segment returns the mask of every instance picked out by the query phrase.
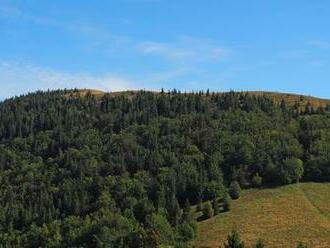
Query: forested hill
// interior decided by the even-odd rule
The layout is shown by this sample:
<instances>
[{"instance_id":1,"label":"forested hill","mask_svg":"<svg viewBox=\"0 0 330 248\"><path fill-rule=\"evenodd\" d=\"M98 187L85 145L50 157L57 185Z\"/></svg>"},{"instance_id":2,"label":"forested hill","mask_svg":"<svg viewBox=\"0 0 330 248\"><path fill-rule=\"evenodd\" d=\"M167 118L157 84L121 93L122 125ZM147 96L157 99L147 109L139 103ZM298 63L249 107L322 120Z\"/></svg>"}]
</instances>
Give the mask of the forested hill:
<instances>
[{"instance_id":1,"label":"forested hill","mask_svg":"<svg viewBox=\"0 0 330 248\"><path fill-rule=\"evenodd\" d=\"M330 108L327 102L317 105L313 104L314 98L298 97L304 105L277 100L267 94L198 92L186 94L176 91L155 93L142 91L111 94L62 90L64 91L39 92L6 100L0 104L0 244L6 247L155 247L160 245L187 246L196 236L196 216L192 215L190 205L211 201L214 212L229 210L228 203L227 186L234 185L246 188L289 184L300 180L307 181L330 181Z\"/></svg>"},{"instance_id":2,"label":"forested hill","mask_svg":"<svg viewBox=\"0 0 330 248\"><path fill-rule=\"evenodd\" d=\"M287 106L298 108L302 110L308 105L309 105L316 109L319 107L325 107L330 104L330 99L325 99L309 96L287 93L272 92L260 91L247 91L245 92L239 92L242 93L247 94L251 96L266 97L271 99L275 103L280 104L283 100ZM86 89L80 90L75 90L67 92L67 97L81 97L86 96L87 93L92 95L99 99L103 97L106 93L113 96L117 96L121 95L127 97L132 97L136 95L139 91L125 91L111 92L107 93L103 91L98 90ZM219 95L223 94L227 94L230 92L218 92L213 94ZM158 94L161 92L154 91L150 91L150 93ZM206 91L205 94L206 96Z\"/></svg>"}]
</instances>

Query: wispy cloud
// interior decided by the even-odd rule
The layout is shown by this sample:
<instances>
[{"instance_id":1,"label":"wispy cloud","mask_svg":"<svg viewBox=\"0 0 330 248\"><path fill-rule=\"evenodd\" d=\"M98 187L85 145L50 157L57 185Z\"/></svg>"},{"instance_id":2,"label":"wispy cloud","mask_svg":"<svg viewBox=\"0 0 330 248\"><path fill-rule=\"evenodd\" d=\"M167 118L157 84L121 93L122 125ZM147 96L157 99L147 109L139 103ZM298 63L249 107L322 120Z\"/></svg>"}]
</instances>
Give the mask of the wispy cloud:
<instances>
[{"instance_id":1,"label":"wispy cloud","mask_svg":"<svg viewBox=\"0 0 330 248\"><path fill-rule=\"evenodd\" d=\"M151 54L163 56L167 58L176 59L180 59L194 56L195 55L195 51L187 49L172 46L164 43L154 42L144 42L140 44L139 43L138 48L142 53L147 54Z\"/></svg>"},{"instance_id":2,"label":"wispy cloud","mask_svg":"<svg viewBox=\"0 0 330 248\"><path fill-rule=\"evenodd\" d=\"M291 50L283 50L278 53L278 57L281 59L286 59L290 60L301 59L305 58L311 55L311 52L309 50L305 49L293 49Z\"/></svg>"},{"instance_id":3,"label":"wispy cloud","mask_svg":"<svg viewBox=\"0 0 330 248\"><path fill-rule=\"evenodd\" d=\"M330 43L329 41L321 40L314 40L308 43L311 45L319 49L330 50Z\"/></svg>"},{"instance_id":4,"label":"wispy cloud","mask_svg":"<svg viewBox=\"0 0 330 248\"><path fill-rule=\"evenodd\" d=\"M0 5L0 16L11 19L19 21L23 21L37 25L66 31L66 32L90 38L93 38L94 41L100 41L107 42L111 41L114 43L122 43L127 41L128 39L127 37L115 35L110 32L109 31L98 26L82 23L76 20L68 21L63 21L58 19L52 18L45 16L37 15L33 13L25 11L23 9L16 7L12 5Z\"/></svg>"},{"instance_id":5,"label":"wispy cloud","mask_svg":"<svg viewBox=\"0 0 330 248\"><path fill-rule=\"evenodd\" d=\"M201 78L205 75L211 74L209 67L210 63L216 64L226 58L230 57L234 51L218 42L197 37L181 36L169 41L158 39L143 40L113 33L101 24L84 23L73 19L59 19L42 15L29 11L24 11L14 6L4 6L0 6L0 17L10 18L16 21L21 21L29 24L63 31L69 36L75 37L76 46L82 49L82 52L95 53L110 61L109 65L118 58L134 61L152 58L154 62L153 66L143 68L138 76L130 73L130 67L127 67L125 76L108 73L101 74L85 73L72 73L51 69L46 66L32 65L25 63L9 62L0 62L0 82L2 89L0 93L0 98L6 97L40 89L73 88L95 88L113 91L136 88L149 88L158 89L162 87L167 88L167 82L178 82L182 85L189 84L187 77L199 76ZM122 0L137 2L157 2L160 0ZM140 66L135 61L128 66Z\"/></svg>"},{"instance_id":6,"label":"wispy cloud","mask_svg":"<svg viewBox=\"0 0 330 248\"><path fill-rule=\"evenodd\" d=\"M123 49L116 49L116 51L129 51L136 54L134 55L150 55L178 61L187 59L191 62L220 59L232 53L232 49L218 45L211 41L189 36L182 36L177 39L170 42L167 42L151 40L144 41L133 39L135 38L114 34L103 27L96 25L91 25L74 20L70 21L63 21L45 16L37 15L23 10L12 5L0 6L0 15L9 18L24 20L35 24L63 30L67 32L88 38L84 41L90 44L86 46L93 49L102 49L106 53L109 51L113 52L114 47ZM134 2L158 2L161 0L123 0L121 1Z\"/></svg>"},{"instance_id":7,"label":"wispy cloud","mask_svg":"<svg viewBox=\"0 0 330 248\"><path fill-rule=\"evenodd\" d=\"M218 46L212 44L208 41L198 39L191 37L181 37L178 41L169 43L150 41L142 42L137 45L137 50L146 55L155 55L163 57L168 59L177 60L191 59L200 61L203 60L211 60L223 58L233 51L231 49Z\"/></svg>"},{"instance_id":8,"label":"wispy cloud","mask_svg":"<svg viewBox=\"0 0 330 248\"><path fill-rule=\"evenodd\" d=\"M38 67L38 66L4 62L0 62L0 76L1 88L0 97L1 99L15 95L38 90L43 90L65 88L90 88L99 89L107 91L114 91L125 90L134 88L133 82L125 77L111 74L96 75L77 73L69 73L56 71L48 68Z\"/></svg>"}]
</instances>

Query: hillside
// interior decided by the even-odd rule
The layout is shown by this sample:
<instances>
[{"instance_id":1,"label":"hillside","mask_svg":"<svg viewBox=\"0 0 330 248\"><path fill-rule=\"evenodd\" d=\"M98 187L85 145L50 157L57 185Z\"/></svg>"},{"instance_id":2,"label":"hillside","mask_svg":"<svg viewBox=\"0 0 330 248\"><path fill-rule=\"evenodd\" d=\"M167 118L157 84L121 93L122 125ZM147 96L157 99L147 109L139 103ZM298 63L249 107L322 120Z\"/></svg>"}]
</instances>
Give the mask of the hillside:
<instances>
[{"instance_id":1,"label":"hillside","mask_svg":"<svg viewBox=\"0 0 330 248\"><path fill-rule=\"evenodd\" d=\"M227 235L231 230L236 229L248 246L255 242L258 238L262 238L269 247L295 247L297 241L303 241L311 247L330 247L330 184L304 183L297 185L291 185L273 189L251 190L246 190L240 199L233 201L231 211L228 213L221 214L214 218L199 223L199 235L196 243L197 247L218 247L222 245Z\"/></svg>"},{"instance_id":2,"label":"hillside","mask_svg":"<svg viewBox=\"0 0 330 248\"><path fill-rule=\"evenodd\" d=\"M273 101L280 104L283 99L288 106L292 106L296 104L300 107L304 107L309 103L315 108L317 108L321 106L326 106L330 104L330 100L328 99L323 99L315 97L302 95L286 93L271 92L255 91L251 91L247 93L252 95L259 96L264 96L269 97L274 100Z\"/></svg>"},{"instance_id":3,"label":"hillside","mask_svg":"<svg viewBox=\"0 0 330 248\"><path fill-rule=\"evenodd\" d=\"M6 247L150 247L166 246L187 247L196 237L196 221L212 217L212 210L223 210L228 198L226 189L232 185L243 188L262 187L276 187L291 184L298 180L307 181L330 182L330 121L329 108L321 108L316 111L297 111L285 105L275 104L268 96L259 96L238 92L211 94L193 93L185 94L175 91L168 93L158 93L142 91L119 92L106 94L99 91L59 90L33 93L9 99L0 103L0 197L0 244ZM240 200L234 203L233 211L226 214L229 218L222 228L232 229L230 215L238 216L237 209L244 205L244 211L255 218L263 214L263 209L251 204L240 204ZM289 216L299 211L292 211L281 203L281 193L277 198L275 192L270 200L279 215ZM292 208L309 203L304 197L293 191ZM218 237L216 224L213 229L208 230L210 235L205 235L202 227L198 244L206 237ZM305 217L318 230L321 223L309 210ZM191 206L201 206L203 211L198 211L199 216L190 214ZM285 235L292 235L291 229L301 232L301 226L292 226ZM206 225L211 227L216 218Z\"/></svg>"},{"instance_id":4,"label":"hillside","mask_svg":"<svg viewBox=\"0 0 330 248\"><path fill-rule=\"evenodd\" d=\"M264 96L272 99L275 103L280 104L284 100L287 106L292 106L297 105L301 109L305 108L308 103L314 108L323 107L330 105L330 99L324 99L311 96L307 96L303 95L287 93L276 92L256 91L246 91L246 93L252 96ZM97 98L101 98L106 92L98 90L90 89L83 89L75 92L73 94L74 97L81 96L85 96L89 92ZM137 94L138 91L120 91L116 92L109 92L109 94L113 96L117 96L121 95L127 97L132 97ZM226 94L226 92L219 92L215 94ZM153 91L154 94L158 94L160 92ZM71 96L68 93L67 96Z\"/></svg>"}]
</instances>

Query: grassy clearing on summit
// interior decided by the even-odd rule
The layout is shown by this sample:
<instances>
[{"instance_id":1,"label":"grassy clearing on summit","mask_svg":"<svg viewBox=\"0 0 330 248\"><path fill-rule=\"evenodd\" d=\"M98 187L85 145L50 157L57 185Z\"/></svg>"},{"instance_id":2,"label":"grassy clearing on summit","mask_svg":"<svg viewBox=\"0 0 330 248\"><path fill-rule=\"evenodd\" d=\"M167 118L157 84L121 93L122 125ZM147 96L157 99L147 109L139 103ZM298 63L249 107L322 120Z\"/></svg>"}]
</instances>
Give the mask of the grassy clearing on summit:
<instances>
[{"instance_id":1,"label":"grassy clearing on summit","mask_svg":"<svg viewBox=\"0 0 330 248\"><path fill-rule=\"evenodd\" d=\"M290 106L298 105L300 110L304 110L304 109L308 103L314 108L323 107L330 105L330 99L323 99L315 97L288 93L271 92L257 91L246 91L248 94L256 96L266 96L274 101L275 103L280 104L283 99L287 105ZM80 96L81 97L86 96L88 92L93 95L97 98L100 98L107 93L100 90L88 89L82 89L74 92L73 96L76 97ZM119 95L125 96L129 98L133 97L137 92L136 90L128 90L124 91L110 92L108 93L114 96L121 96ZM161 93L156 91L151 91L155 94ZM225 94L220 92L219 92L216 94ZM68 93L67 96L71 96Z\"/></svg>"},{"instance_id":2,"label":"grassy clearing on summit","mask_svg":"<svg viewBox=\"0 0 330 248\"><path fill-rule=\"evenodd\" d=\"M296 247L297 241L302 241L313 247L330 247L330 184L308 183L303 183L296 185L291 185L278 188L266 189L259 190L255 189L244 191L240 199L233 201L231 211L226 213L221 214L213 218L199 223L199 234L196 243L196 247L222 247L224 241L229 232L234 229L240 233L242 239L249 247L259 238L263 239L268 247Z\"/></svg>"}]
</instances>

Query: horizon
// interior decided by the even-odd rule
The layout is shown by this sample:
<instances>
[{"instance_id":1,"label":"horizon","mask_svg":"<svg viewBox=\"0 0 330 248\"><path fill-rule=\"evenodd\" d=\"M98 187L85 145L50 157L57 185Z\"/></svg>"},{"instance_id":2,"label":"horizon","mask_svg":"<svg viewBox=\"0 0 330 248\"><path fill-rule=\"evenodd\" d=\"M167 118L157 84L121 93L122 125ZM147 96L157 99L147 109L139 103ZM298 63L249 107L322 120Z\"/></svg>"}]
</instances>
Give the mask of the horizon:
<instances>
[{"instance_id":1,"label":"horizon","mask_svg":"<svg viewBox=\"0 0 330 248\"><path fill-rule=\"evenodd\" d=\"M249 90L235 90L231 89L226 91L215 91L208 89L185 90L181 90L176 88L170 89L165 89L163 88L158 90L140 89L127 89L114 91L110 91L93 88L55 88L53 89L41 89L11 96L1 99L0 97L0 103L10 99L18 97L22 97L38 92L59 91L63 90L72 91L78 90L79 91L90 91L95 94L101 93L99 94L126 93L143 91L145 92L160 93L163 89L165 93L170 93L175 90L181 94L190 94L202 92L206 94L207 90L211 95L212 93L219 94L226 94L231 92L240 93L259 93L267 95L268 94L273 95L284 95L300 97L300 96L313 99L320 100L330 101L330 98L325 98L312 95L302 94L297 93L293 92L268 91L260 90L261 91Z\"/></svg>"},{"instance_id":2,"label":"horizon","mask_svg":"<svg viewBox=\"0 0 330 248\"><path fill-rule=\"evenodd\" d=\"M88 1L58 1L50 3L46 1L0 0L0 44L4 49L0 49L0 100L39 90L73 88L93 88L108 92L143 89L153 91L176 89L189 92L208 89L213 92L242 91L258 91L275 92L311 96L326 99L330 99L330 87L328 83L330 76L330 34L325 31L329 22L330 3L325 1L312 2L308 0L287 2L282 0L265 3L261 0L227 2L211 0L207 3L198 0L192 1L136 0L96 1L92 3Z\"/></svg>"}]
</instances>

